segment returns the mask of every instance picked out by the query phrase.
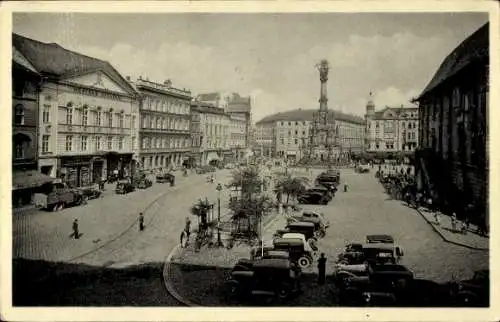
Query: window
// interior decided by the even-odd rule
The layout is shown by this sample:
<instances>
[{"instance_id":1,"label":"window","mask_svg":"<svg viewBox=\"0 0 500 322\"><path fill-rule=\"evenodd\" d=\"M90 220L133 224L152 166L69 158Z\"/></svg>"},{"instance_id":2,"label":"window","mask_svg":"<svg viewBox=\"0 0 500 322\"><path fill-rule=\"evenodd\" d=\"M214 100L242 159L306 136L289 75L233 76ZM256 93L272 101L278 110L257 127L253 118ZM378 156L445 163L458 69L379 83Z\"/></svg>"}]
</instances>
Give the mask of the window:
<instances>
[{"instance_id":1,"label":"window","mask_svg":"<svg viewBox=\"0 0 500 322\"><path fill-rule=\"evenodd\" d=\"M101 118L102 114L100 113L102 113L99 109L96 114L96 124L97 126L101 126Z\"/></svg>"},{"instance_id":2,"label":"window","mask_svg":"<svg viewBox=\"0 0 500 322\"><path fill-rule=\"evenodd\" d=\"M142 128L146 128L147 126L147 122L148 124L146 117L144 116L142 116L142 122L141 120Z\"/></svg>"},{"instance_id":3,"label":"window","mask_svg":"<svg viewBox=\"0 0 500 322\"><path fill-rule=\"evenodd\" d=\"M131 147L134 151L135 148L136 142L136 137L133 136L131 139Z\"/></svg>"},{"instance_id":4,"label":"window","mask_svg":"<svg viewBox=\"0 0 500 322\"><path fill-rule=\"evenodd\" d=\"M119 127L122 128L124 127L124 116L123 114L119 114Z\"/></svg>"},{"instance_id":5,"label":"window","mask_svg":"<svg viewBox=\"0 0 500 322\"><path fill-rule=\"evenodd\" d=\"M16 159L20 159L24 158L24 142L22 141L16 141L15 144L15 157Z\"/></svg>"},{"instance_id":6,"label":"window","mask_svg":"<svg viewBox=\"0 0 500 322\"><path fill-rule=\"evenodd\" d=\"M101 149L101 137L97 136L96 139L96 151L100 151Z\"/></svg>"},{"instance_id":7,"label":"window","mask_svg":"<svg viewBox=\"0 0 500 322\"><path fill-rule=\"evenodd\" d=\"M43 113L42 115L42 119L43 123L49 123L50 121L50 105L44 105Z\"/></svg>"},{"instance_id":8,"label":"window","mask_svg":"<svg viewBox=\"0 0 500 322\"><path fill-rule=\"evenodd\" d=\"M411 141L411 134L413 133L409 132L407 136L409 141L410 139Z\"/></svg>"},{"instance_id":9,"label":"window","mask_svg":"<svg viewBox=\"0 0 500 322\"><path fill-rule=\"evenodd\" d=\"M282 146L284 143L284 139L282 137L281 140L280 139Z\"/></svg>"},{"instance_id":10,"label":"window","mask_svg":"<svg viewBox=\"0 0 500 322\"><path fill-rule=\"evenodd\" d=\"M155 137L151 138L151 148L155 148L155 138L153 138Z\"/></svg>"},{"instance_id":11,"label":"window","mask_svg":"<svg viewBox=\"0 0 500 322\"><path fill-rule=\"evenodd\" d=\"M82 136L81 139L81 151L86 151L87 149L87 143L88 137L86 136Z\"/></svg>"},{"instance_id":12,"label":"window","mask_svg":"<svg viewBox=\"0 0 500 322\"><path fill-rule=\"evenodd\" d=\"M87 126L88 122L88 109L86 108L85 107L82 111L82 124L83 126Z\"/></svg>"},{"instance_id":13,"label":"window","mask_svg":"<svg viewBox=\"0 0 500 322\"><path fill-rule=\"evenodd\" d=\"M136 116L132 116L132 120L131 127L133 129L135 129Z\"/></svg>"},{"instance_id":14,"label":"window","mask_svg":"<svg viewBox=\"0 0 500 322\"><path fill-rule=\"evenodd\" d=\"M48 135L43 135L42 138L42 153L46 153L49 152L49 140L50 136Z\"/></svg>"},{"instance_id":15,"label":"window","mask_svg":"<svg viewBox=\"0 0 500 322\"><path fill-rule=\"evenodd\" d=\"M112 150L112 136L108 136L107 139L107 148L108 150Z\"/></svg>"},{"instance_id":16,"label":"window","mask_svg":"<svg viewBox=\"0 0 500 322\"><path fill-rule=\"evenodd\" d=\"M113 114L114 113L110 112L108 114L108 127L113 127Z\"/></svg>"},{"instance_id":17,"label":"window","mask_svg":"<svg viewBox=\"0 0 500 322\"><path fill-rule=\"evenodd\" d=\"M119 150L123 150L124 146L124 139L123 137L119 137Z\"/></svg>"},{"instance_id":18,"label":"window","mask_svg":"<svg viewBox=\"0 0 500 322\"><path fill-rule=\"evenodd\" d=\"M146 138L143 138L142 141L142 149L146 149L147 147L147 142Z\"/></svg>"},{"instance_id":19,"label":"window","mask_svg":"<svg viewBox=\"0 0 500 322\"><path fill-rule=\"evenodd\" d=\"M281 122L281 126L284 126L284 122Z\"/></svg>"},{"instance_id":20,"label":"window","mask_svg":"<svg viewBox=\"0 0 500 322\"><path fill-rule=\"evenodd\" d=\"M161 146L160 147L161 143L160 138L157 138L156 141L156 148L160 148Z\"/></svg>"},{"instance_id":21,"label":"window","mask_svg":"<svg viewBox=\"0 0 500 322\"><path fill-rule=\"evenodd\" d=\"M66 124L71 125L73 120L73 109L69 107L68 109L67 107L66 120Z\"/></svg>"},{"instance_id":22,"label":"window","mask_svg":"<svg viewBox=\"0 0 500 322\"><path fill-rule=\"evenodd\" d=\"M65 146L67 152L72 151L72 146L73 136L71 135L67 135L66 137L66 141L65 144L66 142Z\"/></svg>"},{"instance_id":23,"label":"window","mask_svg":"<svg viewBox=\"0 0 500 322\"><path fill-rule=\"evenodd\" d=\"M298 131L296 129L295 131L295 135L298 135Z\"/></svg>"},{"instance_id":24,"label":"window","mask_svg":"<svg viewBox=\"0 0 500 322\"><path fill-rule=\"evenodd\" d=\"M295 139L295 144L298 144L298 139Z\"/></svg>"}]
</instances>

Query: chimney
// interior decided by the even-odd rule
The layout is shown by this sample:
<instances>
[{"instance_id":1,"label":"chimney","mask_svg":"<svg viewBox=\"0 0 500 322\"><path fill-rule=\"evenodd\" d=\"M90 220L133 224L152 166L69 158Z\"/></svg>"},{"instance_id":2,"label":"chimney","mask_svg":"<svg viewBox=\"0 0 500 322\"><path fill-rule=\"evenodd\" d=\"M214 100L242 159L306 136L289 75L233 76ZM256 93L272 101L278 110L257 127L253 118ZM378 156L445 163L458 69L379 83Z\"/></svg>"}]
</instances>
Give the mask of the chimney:
<instances>
[{"instance_id":1,"label":"chimney","mask_svg":"<svg viewBox=\"0 0 500 322\"><path fill-rule=\"evenodd\" d=\"M131 81L131 77L130 76L126 76L126 80L130 82Z\"/></svg>"}]
</instances>

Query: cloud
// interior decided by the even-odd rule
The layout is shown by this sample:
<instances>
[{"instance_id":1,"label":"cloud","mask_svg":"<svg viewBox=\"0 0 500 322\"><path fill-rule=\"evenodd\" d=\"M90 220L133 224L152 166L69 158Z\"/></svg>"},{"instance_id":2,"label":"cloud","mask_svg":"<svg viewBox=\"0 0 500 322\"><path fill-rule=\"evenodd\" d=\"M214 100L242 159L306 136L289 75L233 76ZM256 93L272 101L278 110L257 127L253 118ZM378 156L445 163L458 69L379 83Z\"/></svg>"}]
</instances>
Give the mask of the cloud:
<instances>
[{"instance_id":1,"label":"cloud","mask_svg":"<svg viewBox=\"0 0 500 322\"><path fill-rule=\"evenodd\" d=\"M255 120L276 112L300 108L317 108L320 89L319 74L314 65L321 59L327 58L331 66L328 85L329 107L341 109L345 112L360 115L364 114L367 96L370 91L376 92L376 106L386 105L397 106L405 104L424 87L441 62L456 44L446 41L446 37L420 37L408 32L403 32L385 36L367 36L352 35L343 41L316 45L307 50L290 51L288 54L277 57L275 52L268 55L265 46L247 51L231 46L215 47L182 41L165 41L154 45L153 49L138 48L126 43L115 43L107 50L102 48L77 45L77 50L89 55L108 60L122 74L134 78L141 76L160 82L166 79L171 79L176 87L191 89L194 94L213 91L234 92L253 97L253 114Z\"/></svg>"}]
</instances>

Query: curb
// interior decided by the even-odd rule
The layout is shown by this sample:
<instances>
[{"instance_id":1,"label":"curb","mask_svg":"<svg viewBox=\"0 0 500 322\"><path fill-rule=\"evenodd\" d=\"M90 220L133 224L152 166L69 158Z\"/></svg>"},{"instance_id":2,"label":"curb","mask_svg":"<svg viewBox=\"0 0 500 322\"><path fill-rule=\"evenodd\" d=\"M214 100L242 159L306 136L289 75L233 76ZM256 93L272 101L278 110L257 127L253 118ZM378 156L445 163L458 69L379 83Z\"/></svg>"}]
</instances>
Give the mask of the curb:
<instances>
[{"instance_id":1,"label":"curb","mask_svg":"<svg viewBox=\"0 0 500 322\"><path fill-rule=\"evenodd\" d=\"M418 208L414 208L416 211L432 228L445 242L449 243L462 247L474 250L483 251L489 251L489 248L471 246L461 242L453 241L449 239L437 228L435 226Z\"/></svg>"},{"instance_id":2,"label":"curb","mask_svg":"<svg viewBox=\"0 0 500 322\"><path fill-rule=\"evenodd\" d=\"M170 281L171 261L174 254L179 250L181 245L179 244L174 246L168 255L165 261L163 272L163 281L168 293L178 301L182 304L189 307L197 307L202 306L187 299L180 295ZM278 217L278 213L274 214L265 224L263 222L263 229L267 229Z\"/></svg>"},{"instance_id":3,"label":"curb","mask_svg":"<svg viewBox=\"0 0 500 322\"><path fill-rule=\"evenodd\" d=\"M179 243L171 250L167 257L165 261L163 272L163 281L168 293L173 297L179 302L184 305L190 307L201 306L194 303L180 295L173 286L170 280L171 263L171 259L175 253L179 250L181 245Z\"/></svg>"}]
</instances>

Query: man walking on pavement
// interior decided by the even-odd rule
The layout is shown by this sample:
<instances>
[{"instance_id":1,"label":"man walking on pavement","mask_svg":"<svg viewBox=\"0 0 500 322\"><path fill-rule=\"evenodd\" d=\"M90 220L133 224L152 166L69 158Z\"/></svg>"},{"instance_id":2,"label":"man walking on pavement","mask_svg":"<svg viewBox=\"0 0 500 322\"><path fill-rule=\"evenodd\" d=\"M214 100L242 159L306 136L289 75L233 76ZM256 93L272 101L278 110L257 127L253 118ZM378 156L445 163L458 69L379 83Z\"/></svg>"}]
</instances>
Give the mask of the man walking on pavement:
<instances>
[{"instance_id":1,"label":"man walking on pavement","mask_svg":"<svg viewBox=\"0 0 500 322\"><path fill-rule=\"evenodd\" d=\"M144 224L144 216L142 212L139 215L139 230L142 231L143 231L145 227Z\"/></svg>"},{"instance_id":2,"label":"man walking on pavement","mask_svg":"<svg viewBox=\"0 0 500 322\"><path fill-rule=\"evenodd\" d=\"M325 284L326 274L326 262L327 260L324 253L321 253L321 257L318 260L318 284L321 285Z\"/></svg>"},{"instance_id":3,"label":"man walking on pavement","mask_svg":"<svg viewBox=\"0 0 500 322\"><path fill-rule=\"evenodd\" d=\"M72 226L73 234L72 234L75 239L79 239L80 234L79 233L79 228L78 219L74 219Z\"/></svg>"}]
</instances>

